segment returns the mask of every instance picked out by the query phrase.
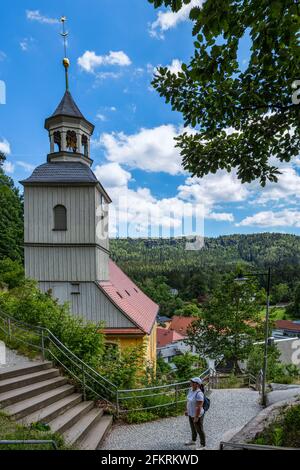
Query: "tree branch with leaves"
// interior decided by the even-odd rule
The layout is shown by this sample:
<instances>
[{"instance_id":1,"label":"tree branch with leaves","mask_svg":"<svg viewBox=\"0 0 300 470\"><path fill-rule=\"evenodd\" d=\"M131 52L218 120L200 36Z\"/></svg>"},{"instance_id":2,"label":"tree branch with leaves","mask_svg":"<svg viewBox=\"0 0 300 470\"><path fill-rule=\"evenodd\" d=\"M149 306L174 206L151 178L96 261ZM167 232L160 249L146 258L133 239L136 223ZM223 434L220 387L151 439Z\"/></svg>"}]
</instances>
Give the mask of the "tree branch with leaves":
<instances>
[{"instance_id":1,"label":"tree branch with leaves","mask_svg":"<svg viewBox=\"0 0 300 470\"><path fill-rule=\"evenodd\" d=\"M176 139L183 158L183 167L194 176L201 177L219 170L236 171L238 178L244 183L258 179L263 187L267 181L276 182L280 173L277 162L288 162L300 152L300 106L292 102L293 82L300 78L300 60L299 45L300 13L299 0L204 0L201 7L193 7L190 12L190 18L194 22L195 52L189 64L183 64L180 72L175 74L165 67L160 67L154 77L153 86L172 108L182 114L185 126L195 128L196 132L186 131ZM147 0L156 7L166 6L177 12L185 5L191 4L191 0ZM240 53L242 45L248 54L241 60Z\"/></svg>"}]
</instances>

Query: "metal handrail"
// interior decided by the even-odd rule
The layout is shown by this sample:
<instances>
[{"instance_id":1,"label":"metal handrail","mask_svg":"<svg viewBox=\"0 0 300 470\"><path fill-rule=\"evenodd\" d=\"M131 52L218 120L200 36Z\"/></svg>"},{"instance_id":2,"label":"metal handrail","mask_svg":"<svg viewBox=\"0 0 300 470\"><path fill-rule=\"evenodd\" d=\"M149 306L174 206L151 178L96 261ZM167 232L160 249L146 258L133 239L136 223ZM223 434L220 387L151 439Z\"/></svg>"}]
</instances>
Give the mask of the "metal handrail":
<instances>
[{"instance_id":1,"label":"metal handrail","mask_svg":"<svg viewBox=\"0 0 300 470\"><path fill-rule=\"evenodd\" d=\"M9 325L8 326L6 331L4 327L0 329L11 338L12 332L12 325L15 325L26 331L34 332L39 336L41 343L37 345L23 339L17 338L18 341L22 342L42 351L43 360L47 352L57 363L58 363L77 381L82 385L84 399L86 399L86 389L88 390L114 407L116 406L117 387L111 382L83 361L68 348L47 328L36 325L31 325L26 323L11 316L0 310L0 318ZM61 360L55 355L51 349L46 347L44 343L48 340L55 346L57 350L67 358L76 368L80 370L82 377L73 371ZM107 396L103 396L98 390L91 387L86 383L86 378L89 377L95 383L107 392ZM111 396L113 396L113 401L111 401ZM94 374L94 378L91 374Z\"/></svg>"},{"instance_id":2,"label":"metal handrail","mask_svg":"<svg viewBox=\"0 0 300 470\"><path fill-rule=\"evenodd\" d=\"M132 389L120 389L77 356L54 335L49 329L36 325L31 325L26 323L11 316L0 310L0 317L7 325L7 330L0 325L0 329L11 338L12 334L12 325L20 326L21 329L37 333L41 341L39 345L30 343L23 339L17 337L17 340L32 346L42 351L43 360L47 353L55 362L59 364L75 379L81 384L83 391L83 398L86 399L86 391L87 389L116 409L117 414L164 407L168 406L177 405L186 401L180 399L179 394L187 390L189 381ZM166 397L169 393L175 394L175 400L169 401L167 403L150 406L143 406L143 402L140 403L140 407L133 409L125 406L127 400L135 399L140 400L163 395L163 391L166 391ZM44 345L47 340L56 348L59 353L66 357L68 361L80 370L80 375L71 370L62 358L58 358L50 348ZM212 381L215 376L215 371L208 369L200 375L210 391ZM96 390L86 382L88 378L96 384ZM101 394L97 386L106 392ZM140 395L138 394L146 391L147 395ZM127 396L122 396L124 393L133 395ZM124 402L121 410L120 402Z\"/></svg>"},{"instance_id":3,"label":"metal handrail","mask_svg":"<svg viewBox=\"0 0 300 470\"><path fill-rule=\"evenodd\" d=\"M55 441L53 440L0 440L0 445L48 445L46 444L52 445L55 450L58 450L58 447Z\"/></svg>"},{"instance_id":4,"label":"metal handrail","mask_svg":"<svg viewBox=\"0 0 300 470\"><path fill-rule=\"evenodd\" d=\"M225 449L225 447L230 447L234 449L245 450L280 450L278 451L284 450L288 451L293 450L300 450L299 448L295 448L283 447L267 445L253 444L234 443L221 441L220 443L219 450L222 450L221 451Z\"/></svg>"}]
</instances>

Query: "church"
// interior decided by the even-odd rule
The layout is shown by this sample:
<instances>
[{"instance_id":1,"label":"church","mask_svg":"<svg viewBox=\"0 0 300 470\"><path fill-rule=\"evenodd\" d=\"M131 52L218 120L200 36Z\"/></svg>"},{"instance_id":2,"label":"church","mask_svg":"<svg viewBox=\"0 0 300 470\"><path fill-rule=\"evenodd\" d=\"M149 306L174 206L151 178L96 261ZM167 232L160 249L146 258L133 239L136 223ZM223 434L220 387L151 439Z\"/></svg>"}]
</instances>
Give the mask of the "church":
<instances>
[{"instance_id":1,"label":"church","mask_svg":"<svg viewBox=\"0 0 300 470\"><path fill-rule=\"evenodd\" d=\"M156 319L158 311L158 305L142 292L128 276L110 259L108 225L110 197L96 177L91 168L93 163L90 152L90 141L95 126L84 117L70 94L68 82L68 73L69 61L65 58L63 62L66 76L66 90L60 103L52 115L45 120L45 129L49 132L50 150L46 162L36 168L30 177L20 182L24 187L24 244L26 277L37 280L40 289L45 292L49 291L60 303L68 302L72 313L94 323L103 322L106 341L121 348L132 346L145 345L145 359L155 367L156 361Z\"/></svg>"}]
</instances>

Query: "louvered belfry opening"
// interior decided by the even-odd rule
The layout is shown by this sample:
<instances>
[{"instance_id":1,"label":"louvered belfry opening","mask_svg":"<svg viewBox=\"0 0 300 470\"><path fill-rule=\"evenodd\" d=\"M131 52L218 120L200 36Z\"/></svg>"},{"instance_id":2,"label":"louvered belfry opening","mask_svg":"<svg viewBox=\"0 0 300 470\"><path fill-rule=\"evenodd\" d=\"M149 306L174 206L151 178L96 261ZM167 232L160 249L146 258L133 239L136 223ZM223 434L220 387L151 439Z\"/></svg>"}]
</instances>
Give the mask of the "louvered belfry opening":
<instances>
[{"instance_id":1,"label":"louvered belfry opening","mask_svg":"<svg viewBox=\"0 0 300 470\"><path fill-rule=\"evenodd\" d=\"M58 205L54 207L54 230L59 230L64 231L62 230L67 230L67 211L64 205Z\"/></svg>"}]
</instances>

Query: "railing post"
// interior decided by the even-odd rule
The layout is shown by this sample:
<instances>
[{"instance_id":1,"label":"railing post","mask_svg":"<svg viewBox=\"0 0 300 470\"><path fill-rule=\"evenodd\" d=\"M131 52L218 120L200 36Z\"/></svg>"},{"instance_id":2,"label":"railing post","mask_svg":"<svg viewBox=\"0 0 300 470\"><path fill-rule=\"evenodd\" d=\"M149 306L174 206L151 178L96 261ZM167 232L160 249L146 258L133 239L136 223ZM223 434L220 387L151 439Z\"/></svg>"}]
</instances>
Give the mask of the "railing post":
<instances>
[{"instance_id":1,"label":"railing post","mask_svg":"<svg viewBox=\"0 0 300 470\"><path fill-rule=\"evenodd\" d=\"M84 364L82 364L82 377L83 393L83 401L86 401L86 380L85 373Z\"/></svg>"},{"instance_id":2,"label":"railing post","mask_svg":"<svg viewBox=\"0 0 300 470\"><path fill-rule=\"evenodd\" d=\"M175 388L175 406L177 412L178 410L178 386L176 383Z\"/></svg>"},{"instance_id":3,"label":"railing post","mask_svg":"<svg viewBox=\"0 0 300 470\"><path fill-rule=\"evenodd\" d=\"M8 335L10 341L11 339L11 335L12 337L11 330L11 321L9 317L8 320Z\"/></svg>"},{"instance_id":4,"label":"railing post","mask_svg":"<svg viewBox=\"0 0 300 470\"><path fill-rule=\"evenodd\" d=\"M44 332L42 328L41 333L41 342L42 356L42 360L45 361L45 351L44 336Z\"/></svg>"},{"instance_id":5,"label":"railing post","mask_svg":"<svg viewBox=\"0 0 300 470\"><path fill-rule=\"evenodd\" d=\"M116 395L116 410L117 418L119 418L120 411L119 406L119 390L117 390Z\"/></svg>"}]
</instances>

